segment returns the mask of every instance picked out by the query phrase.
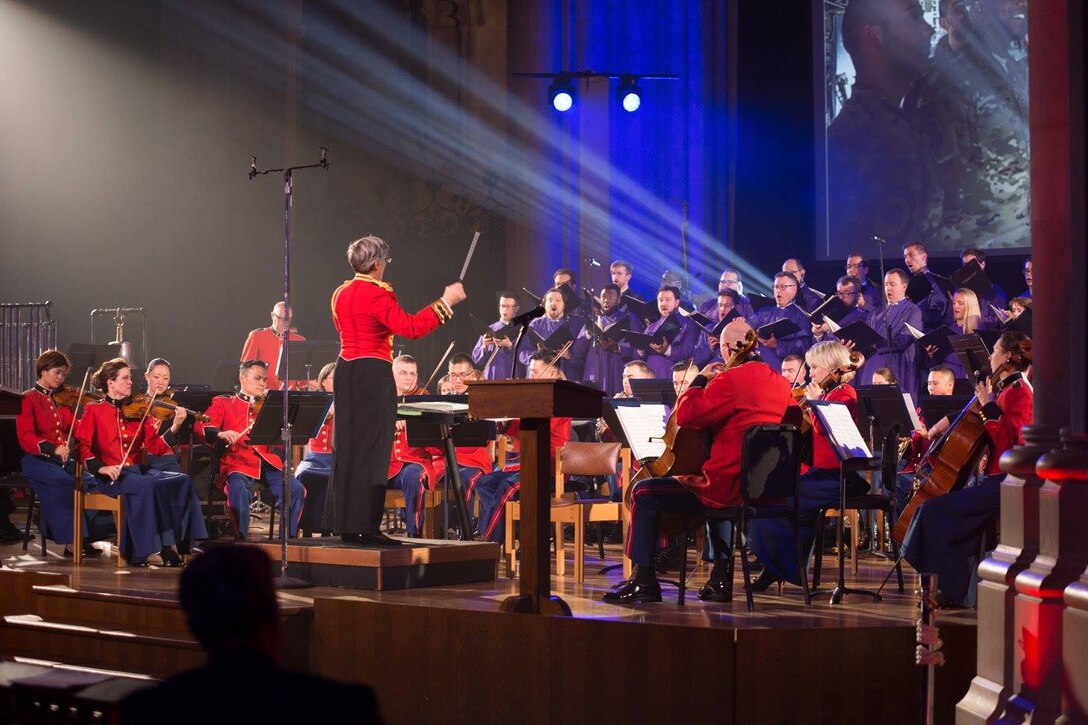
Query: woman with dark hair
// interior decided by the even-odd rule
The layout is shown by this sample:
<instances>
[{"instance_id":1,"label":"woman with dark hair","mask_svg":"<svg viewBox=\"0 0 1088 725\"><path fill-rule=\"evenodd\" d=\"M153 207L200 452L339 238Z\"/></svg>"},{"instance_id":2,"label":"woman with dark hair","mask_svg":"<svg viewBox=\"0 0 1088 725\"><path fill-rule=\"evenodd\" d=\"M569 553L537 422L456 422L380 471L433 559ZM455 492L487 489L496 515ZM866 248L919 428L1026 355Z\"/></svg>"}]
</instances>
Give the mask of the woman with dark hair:
<instances>
[{"instance_id":1,"label":"woman with dark hair","mask_svg":"<svg viewBox=\"0 0 1088 725\"><path fill-rule=\"evenodd\" d=\"M414 339L428 334L452 317L452 307L467 298L460 282L447 285L441 297L412 315L401 308L391 285L384 281L384 274L392 259L387 242L375 236L367 236L350 243L346 255L355 275L335 290L331 302L334 322L341 339L341 350L335 373L334 397L337 419L334 434L335 455L325 509L324 528L337 531L345 542L362 545L391 545L392 541L380 533L390 455L394 438L396 414L396 387L391 367L393 335Z\"/></svg>"},{"instance_id":2,"label":"woman with dark hair","mask_svg":"<svg viewBox=\"0 0 1088 725\"><path fill-rule=\"evenodd\" d=\"M70 451L70 435L73 425L73 412L71 407L56 403L54 396L63 386L69 370L69 361L64 354L56 350L46 350L36 360L37 383L23 395L21 411L16 419L17 438L24 453L22 464L23 474L31 484L40 504L40 534L47 539L65 546L64 556L72 556L70 545L73 540L74 459ZM83 546L85 556L98 556L101 552L86 542ZM90 531L90 517L84 530Z\"/></svg>"},{"instance_id":3,"label":"woman with dark hair","mask_svg":"<svg viewBox=\"0 0 1088 725\"><path fill-rule=\"evenodd\" d=\"M159 471L138 465L140 454L145 451L150 455L164 455L171 451L173 432L167 427L164 437L153 417L147 416L140 420L129 420L122 411L130 400L133 386L130 367L122 358L116 358L104 363L93 375L94 384L105 394L102 401L86 405L76 430L84 471L83 489L112 496L124 496L125 516L123 525L124 537L119 543L122 553L131 566L147 566L150 554L159 553L165 566L181 566L179 551L188 552L191 542L208 538L198 499L188 476L182 473Z\"/></svg>"},{"instance_id":4,"label":"woman with dark hair","mask_svg":"<svg viewBox=\"0 0 1088 725\"><path fill-rule=\"evenodd\" d=\"M1004 477L998 465L1001 455L1013 446L1024 443L1022 430L1033 421L1033 389L1026 376L1030 367L1030 339L1018 332L1004 332L995 344L990 359L991 370L1003 370L995 386L987 380L976 385L976 396L988 441L988 452L984 475L978 483L927 501L920 507L907 532L903 546L903 557L918 571L938 574L938 599L943 605L972 606L976 597L972 581L985 531L1000 510L1000 485Z\"/></svg>"},{"instance_id":5,"label":"woman with dark hair","mask_svg":"<svg viewBox=\"0 0 1088 725\"><path fill-rule=\"evenodd\" d=\"M144 374L148 394L161 395L169 389L172 375L172 365L165 358L154 358L148 364ZM160 455L154 455L148 454L148 465L154 469L170 472L181 473L182 469L177 453L172 449L168 454ZM171 427L172 432L177 435L187 416L185 408L178 408L172 422Z\"/></svg>"}]
</instances>

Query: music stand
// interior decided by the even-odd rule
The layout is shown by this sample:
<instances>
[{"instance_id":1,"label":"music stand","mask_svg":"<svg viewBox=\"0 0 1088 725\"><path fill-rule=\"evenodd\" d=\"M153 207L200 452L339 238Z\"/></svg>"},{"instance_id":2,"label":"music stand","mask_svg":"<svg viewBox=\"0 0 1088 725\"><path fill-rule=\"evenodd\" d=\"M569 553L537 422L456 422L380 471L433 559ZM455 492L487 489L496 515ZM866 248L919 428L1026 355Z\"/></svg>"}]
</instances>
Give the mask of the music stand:
<instances>
[{"instance_id":1,"label":"music stand","mask_svg":"<svg viewBox=\"0 0 1088 725\"><path fill-rule=\"evenodd\" d=\"M69 369L73 371L82 370L93 370L106 361L117 357L117 349L116 345L85 343L70 343L66 356L69 361Z\"/></svg>"},{"instance_id":2,"label":"music stand","mask_svg":"<svg viewBox=\"0 0 1088 725\"><path fill-rule=\"evenodd\" d=\"M992 374L989 359L990 353L980 335L976 334L951 336L949 339L956 354L969 378L974 379L988 379Z\"/></svg>"},{"instance_id":3,"label":"music stand","mask_svg":"<svg viewBox=\"0 0 1088 725\"><path fill-rule=\"evenodd\" d=\"M284 364L281 356L276 374L280 380L304 380L308 382L314 379L324 365L334 362L338 359L341 346L339 341L333 340L308 340L304 341L293 341L291 345L291 354L288 361L286 374L284 374Z\"/></svg>"},{"instance_id":4,"label":"music stand","mask_svg":"<svg viewBox=\"0 0 1088 725\"><path fill-rule=\"evenodd\" d=\"M886 433L893 426L899 424L899 431L910 431L914 429L910 414L898 385L861 385L856 387L858 399L855 416L855 422L859 429L869 428L869 444L875 448L878 441L882 441Z\"/></svg>"},{"instance_id":5,"label":"music stand","mask_svg":"<svg viewBox=\"0 0 1088 725\"><path fill-rule=\"evenodd\" d=\"M632 377L629 381L634 398L644 403L661 403L671 408L675 407L677 396L674 385L671 380L656 378L637 379Z\"/></svg>"},{"instance_id":6,"label":"music stand","mask_svg":"<svg viewBox=\"0 0 1088 725\"><path fill-rule=\"evenodd\" d=\"M295 392L289 397L288 410L284 410L284 396L270 395L266 397L246 441L250 445L304 444L318 433L333 403L333 395L322 392ZM280 537L283 574L277 581L277 588L299 588L313 586L310 582L294 577L286 577L287 547L287 535L290 507L291 481L294 477L293 467L289 465L291 451L286 451L282 481ZM283 427L283 421L287 421L287 431Z\"/></svg>"},{"instance_id":7,"label":"music stand","mask_svg":"<svg viewBox=\"0 0 1088 725\"><path fill-rule=\"evenodd\" d=\"M919 406L922 411L922 415L926 422L927 427L931 427L942 418L947 417L950 422L955 420L960 413L964 409L974 396L970 395L957 395L924 395L919 397Z\"/></svg>"},{"instance_id":8,"label":"music stand","mask_svg":"<svg viewBox=\"0 0 1088 725\"><path fill-rule=\"evenodd\" d=\"M214 391L220 391L233 393L237 391L239 387L239 376L240 362L236 360L218 360L213 370L213 373L211 378L210 389Z\"/></svg>"}]
</instances>

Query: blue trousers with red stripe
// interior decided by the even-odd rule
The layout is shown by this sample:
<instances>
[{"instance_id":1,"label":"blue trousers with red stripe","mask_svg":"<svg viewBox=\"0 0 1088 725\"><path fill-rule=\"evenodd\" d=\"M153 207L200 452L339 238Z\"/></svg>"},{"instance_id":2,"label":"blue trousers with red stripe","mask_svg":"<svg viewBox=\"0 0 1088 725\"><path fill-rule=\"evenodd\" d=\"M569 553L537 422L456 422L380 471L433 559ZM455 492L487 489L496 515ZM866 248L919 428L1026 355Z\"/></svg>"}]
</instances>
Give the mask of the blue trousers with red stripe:
<instances>
[{"instance_id":1,"label":"blue trousers with red stripe","mask_svg":"<svg viewBox=\"0 0 1088 725\"><path fill-rule=\"evenodd\" d=\"M283 475L281 471L261 461L260 479L255 479L238 472L230 473L227 478L226 489L230 509L237 518L239 534L244 540L247 536L250 518L250 506L253 484L264 481L275 499L278 511L281 506ZM305 498L305 488L298 479L294 478L291 483L290 498L290 525L288 537L293 538L297 536L297 529Z\"/></svg>"},{"instance_id":2,"label":"blue trousers with red stripe","mask_svg":"<svg viewBox=\"0 0 1088 725\"><path fill-rule=\"evenodd\" d=\"M520 471L498 471L480 476L474 488L480 502L480 514L478 530L487 540L502 544L505 533L505 505L507 501L515 500L520 490Z\"/></svg>"},{"instance_id":3,"label":"blue trousers with red stripe","mask_svg":"<svg viewBox=\"0 0 1088 725\"><path fill-rule=\"evenodd\" d=\"M306 493L306 504L300 520L300 528L308 532L323 531L322 521L328 485L331 473L333 453L321 453L307 452L302 461L295 470L296 477L304 486Z\"/></svg>"},{"instance_id":4,"label":"blue trousers with red stripe","mask_svg":"<svg viewBox=\"0 0 1088 725\"><path fill-rule=\"evenodd\" d=\"M388 487L397 488L402 492L405 500L406 520L406 528L409 536L416 537L421 535L424 518L424 508L420 505L424 492L425 486L425 470L422 465L414 463L405 463L397 474L388 480Z\"/></svg>"},{"instance_id":5,"label":"blue trousers with red stripe","mask_svg":"<svg viewBox=\"0 0 1088 725\"><path fill-rule=\"evenodd\" d=\"M658 522L660 513L665 512L697 515L710 509L674 477L646 479L635 484L632 490L631 521L627 545L627 555L635 565L645 566L652 564L658 539ZM707 528L706 547L702 555L705 561L728 561L732 555L733 524L723 521L710 521Z\"/></svg>"}]
</instances>

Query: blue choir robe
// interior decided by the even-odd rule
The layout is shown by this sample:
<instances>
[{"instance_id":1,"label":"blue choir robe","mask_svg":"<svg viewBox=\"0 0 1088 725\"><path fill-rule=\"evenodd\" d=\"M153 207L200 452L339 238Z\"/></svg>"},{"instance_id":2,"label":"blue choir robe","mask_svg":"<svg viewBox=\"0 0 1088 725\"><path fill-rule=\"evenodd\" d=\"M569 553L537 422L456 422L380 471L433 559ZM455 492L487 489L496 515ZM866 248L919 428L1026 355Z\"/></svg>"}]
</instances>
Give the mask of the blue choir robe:
<instances>
[{"instance_id":1,"label":"blue choir robe","mask_svg":"<svg viewBox=\"0 0 1088 725\"><path fill-rule=\"evenodd\" d=\"M585 361L583 377L585 382L601 389L610 397L623 390L622 378L624 365L636 357L636 351L626 339L619 340L617 352L610 352L599 348L591 338L587 329L583 328L572 349L577 348L577 356ZM643 326L637 316L620 306L610 315L598 315L597 324L601 329L626 319L628 331L642 332Z\"/></svg>"},{"instance_id":2,"label":"blue choir robe","mask_svg":"<svg viewBox=\"0 0 1088 725\"><path fill-rule=\"evenodd\" d=\"M994 282L991 293L984 297L978 299L983 322L990 326L986 329L999 329L1001 326L1001 320L993 309L995 307L1001 310L1005 310L1007 306L1009 298L1003 289Z\"/></svg>"},{"instance_id":3,"label":"blue choir robe","mask_svg":"<svg viewBox=\"0 0 1088 725\"><path fill-rule=\"evenodd\" d=\"M918 388L915 339L905 325L909 324L919 330L922 323L922 313L918 306L912 303L907 297L897 303L890 304L884 309L869 312L867 322L876 332L885 337L890 337L890 346L887 340L876 348L875 354L871 351L860 371L860 384L865 385L871 384L874 371L881 367L889 367L898 380L901 391L911 393L913 399L917 400Z\"/></svg>"},{"instance_id":4,"label":"blue choir robe","mask_svg":"<svg viewBox=\"0 0 1088 725\"><path fill-rule=\"evenodd\" d=\"M490 380L497 379L506 379L510 377L513 354L513 349L500 349L496 354L494 349L485 349L483 342L484 336L481 334L472 352L472 358L476 367L480 369L495 352L492 362L482 369L484 379ZM506 326L501 320L489 325L489 329L496 331ZM521 378L524 374L524 367L519 363L515 371L515 376ZM530 344L523 337L518 350L529 348Z\"/></svg>"},{"instance_id":5,"label":"blue choir robe","mask_svg":"<svg viewBox=\"0 0 1088 725\"><path fill-rule=\"evenodd\" d=\"M929 294L917 304L921 312L921 325L920 329L927 333L931 332L953 321L951 301L936 285L933 281L934 274L928 270L919 274L924 274L931 282L933 286Z\"/></svg>"},{"instance_id":6,"label":"blue choir robe","mask_svg":"<svg viewBox=\"0 0 1088 725\"><path fill-rule=\"evenodd\" d=\"M813 343L810 320L796 305L790 304L786 308L766 307L757 311L749 323L756 329L781 319L788 318L800 327L800 331L778 339L776 348L772 349L759 344L757 349L763 361L774 370L780 370L783 358L792 354L804 355Z\"/></svg>"},{"instance_id":7,"label":"blue choir robe","mask_svg":"<svg viewBox=\"0 0 1088 725\"><path fill-rule=\"evenodd\" d=\"M529 322L529 328L535 331L542 337L546 339L564 325L569 325L575 339L580 332L583 325L565 316L556 321L544 316ZM567 380L580 381L582 377L584 358L578 358L573 344L570 351L571 358L562 360L559 366ZM518 350L518 358L520 363L527 367L531 356L537 349L534 339L526 332L527 342L524 338Z\"/></svg>"},{"instance_id":8,"label":"blue choir robe","mask_svg":"<svg viewBox=\"0 0 1088 725\"><path fill-rule=\"evenodd\" d=\"M867 279L863 281L861 293L865 300L865 310L870 311L879 309L885 306L886 302L885 296L881 287Z\"/></svg>"},{"instance_id":9,"label":"blue choir robe","mask_svg":"<svg viewBox=\"0 0 1088 725\"><path fill-rule=\"evenodd\" d=\"M725 362L721 354L721 346L719 345L712 349L709 342L710 335L705 333L701 336L695 348L693 359L694 364L701 369L711 362Z\"/></svg>"},{"instance_id":10,"label":"blue choir robe","mask_svg":"<svg viewBox=\"0 0 1088 725\"><path fill-rule=\"evenodd\" d=\"M716 323L720 321L718 314L717 303L717 295L699 305L698 311ZM738 315L750 321L754 314L754 310L748 297L740 294L740 298L735 307Z\"/></svg>"},{"instance_id":11,"label":"blue choir robe","mask_svg":"<svg viewBox=\"0 0 1088 725\"><path fill-rule=\"evenodd\" d=\"M680 330L667 349L667 355L658 354L651 349L637 352L638 357L644 360L654 373L656 378L671 379L673 364L691 359L700 335L705 334L700 327L675 311L667 317L659 319L652 323L646 328L645 333L651 335L659 329L666 319L674 318L680 326Z\"/></svg>"}]
</instances>

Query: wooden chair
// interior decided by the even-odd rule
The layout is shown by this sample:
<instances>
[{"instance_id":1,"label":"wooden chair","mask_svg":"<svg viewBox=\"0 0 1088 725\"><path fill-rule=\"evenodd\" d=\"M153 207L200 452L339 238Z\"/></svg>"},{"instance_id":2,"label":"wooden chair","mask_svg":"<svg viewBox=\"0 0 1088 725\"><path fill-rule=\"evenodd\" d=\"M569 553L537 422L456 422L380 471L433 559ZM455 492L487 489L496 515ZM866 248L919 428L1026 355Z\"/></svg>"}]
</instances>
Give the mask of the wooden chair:
<instances>
[{"instance_id":1,"label":"wooden chair","mask_svg":"<svg viewBox=\"0 0 1088 725\"><path fill-rule=\"evenodd\" d=\"M621 525L625 542L627 532L626 519L627 513L622 501L616 502L605 499L576 499L573 494L565 492L565 475L597 476L618 476L620 491L625 490L629 482L630 452L619 443L570 442L557 452L555 480L555 494L552 500L550 519L555 525L556 575L565 576L565 555L562 530L565 523L574 524L574 579L580 583L584 582L584 549L586 524L592 522L615 522ZM512 501L506 504L505 546L508 576L514 576L514 521L520 520L520 502ZM629 569L625 561L625 572Z\"/></svg>"},{"instance_id":2,"label":"wooden chair","mask_svg":"<svg viewBox=\"0 0 1088 725\"><path fill-rule=\"evenodd\" d=\"M73 557L73 562L78 565L83 562L83 528L84 510L90 510L111 511L114 516L117 534L117 554L119 567L124 567L126 563L121 552L121 545L123 541L124 506L122 496L112 497L102 493L86 493L83 489L83 466L82 461L77 461L75 470L74 503L74 531L72 547Z\"/></svg>"},{"instance_id":3,"label":"wooden chair","mask_svg":"<svg viewBox=\"0 0 1088 725\"><path fill-rule=\"evenodd\" d=\"M440 538L435 536L438 514L438 508L442 500L442 491L425 489L422 504L424 511L424 520L421 534L424 539L431 539ZM396 489L387 489L385 496L384 508L388 509L395 508L407 508L402 490Z\"/></svg>"}]
</instances>

